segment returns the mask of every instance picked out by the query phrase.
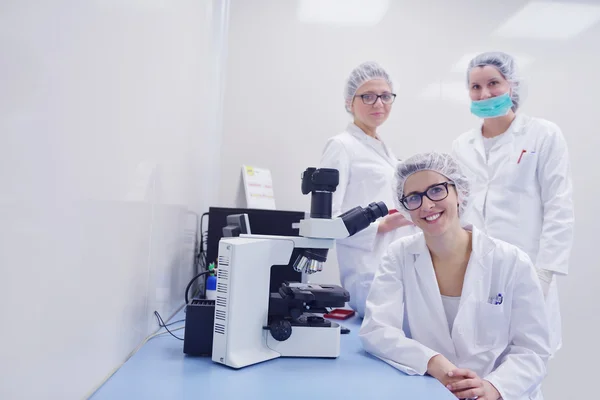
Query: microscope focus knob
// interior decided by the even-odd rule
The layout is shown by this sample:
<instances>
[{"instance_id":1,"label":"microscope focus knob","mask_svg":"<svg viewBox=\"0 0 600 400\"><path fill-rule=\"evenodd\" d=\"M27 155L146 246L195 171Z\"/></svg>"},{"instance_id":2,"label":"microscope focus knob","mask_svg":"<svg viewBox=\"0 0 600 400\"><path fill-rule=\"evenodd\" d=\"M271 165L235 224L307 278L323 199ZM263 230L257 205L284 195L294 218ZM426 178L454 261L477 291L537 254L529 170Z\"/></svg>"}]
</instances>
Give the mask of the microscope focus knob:
<instances>
[{"instance_id":1,"label":"microscope focus knob","mask_svg":"<svg viewBox=\"0 0 600 400\"><path fill-rule=\"evenodd\" d=\"M272 322L269 327L270 332L273 338L278 341L285 341L291 336L292 332L292 327L290 322L286 320L280 319Z\"/></svg>"}]
</instances>

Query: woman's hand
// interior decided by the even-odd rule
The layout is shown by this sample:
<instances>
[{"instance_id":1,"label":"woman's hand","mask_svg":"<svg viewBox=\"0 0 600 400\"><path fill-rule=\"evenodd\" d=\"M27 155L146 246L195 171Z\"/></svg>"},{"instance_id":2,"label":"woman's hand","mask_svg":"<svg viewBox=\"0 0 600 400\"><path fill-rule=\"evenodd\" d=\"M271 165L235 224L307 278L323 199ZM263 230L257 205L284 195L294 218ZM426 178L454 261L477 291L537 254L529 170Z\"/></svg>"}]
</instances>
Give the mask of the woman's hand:
<instances>
[{"instance_id":1,"label":"woman's hand","mask_svg":"<svg viewBox=\"0 0 600 400\"><path fill-rule=\"evenodd\" d=\"M463 378L452 377L448 374L452 371L457 370L457 367L448 360L447 358L440 354L438 354L430 359L428 363L427 370L427 374L433 377L439 381L445 386L457 382Z\"/></svg>"},{"instance_id":2,"label":"woman's hand","mask_svg":"<svg viewBox=\"0 0 600 400\"><path fill-rule=\"evenodd\" d=\"M465 399L476 398L479 400L497 400L500 398L500 394L494 386L489 381L481 379L476 373L468 369L456 369L449 372L447 375L455 381L446 385L446 386L458 399Z\"/></svg>"},{"instance_id":3,"label":"woman's hand","mask_svg":"<svg viewBox=\"0 0 600 400\"><path fill-rule=\"evenodd\" d=\"M378 229L378 233L386 233L401 227L414 225L412 222L399 213L395 213L386 216L379 222Z\"/></svg>"}]
</instances>

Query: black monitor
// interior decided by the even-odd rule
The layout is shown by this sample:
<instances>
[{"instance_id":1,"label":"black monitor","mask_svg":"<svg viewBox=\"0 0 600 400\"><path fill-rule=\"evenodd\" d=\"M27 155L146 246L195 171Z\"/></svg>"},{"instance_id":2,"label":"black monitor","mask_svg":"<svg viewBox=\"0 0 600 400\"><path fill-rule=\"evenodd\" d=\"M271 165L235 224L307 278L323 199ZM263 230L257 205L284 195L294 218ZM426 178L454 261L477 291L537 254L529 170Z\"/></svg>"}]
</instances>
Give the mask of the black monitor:
<instances>
[{"instance_id":1,"label":"black monitor","mask_svg":"<svg viewBox=\"0 0 600 400\"><path fill-rule=\"evenodd\" d=\"M223 228L228 225L227 216L237 214L247 214L251 233L262 235L293 236L299 236L299 230L291 225L298 223L305 218L305 212L290 211L217 207L210 207L208 216L207 253L207 265L217 261L219 240L223 237ZM271 269L270 292L277 292L283 282L287 281L300 282L302 278L301 272L296 272L293 268L293 263L296 259L302 250L295 248L287 266L277 266Z\"/></svg>"}]
</instances>

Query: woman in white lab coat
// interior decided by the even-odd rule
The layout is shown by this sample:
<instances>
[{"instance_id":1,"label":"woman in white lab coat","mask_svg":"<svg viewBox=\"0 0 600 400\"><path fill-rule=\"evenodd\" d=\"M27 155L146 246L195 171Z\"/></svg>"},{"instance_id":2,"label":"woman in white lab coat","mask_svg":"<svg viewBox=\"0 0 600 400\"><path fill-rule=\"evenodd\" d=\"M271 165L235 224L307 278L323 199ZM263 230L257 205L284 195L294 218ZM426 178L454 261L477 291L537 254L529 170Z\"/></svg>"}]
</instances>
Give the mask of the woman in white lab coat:
<instances>
[{"instance_id":1,"label":"woman in white lab coat","mask_svg":"<svg viewBox=\"0 0 600 400\"><path fill-rule=\"evenodd\" d=\"M472 101L471 112L484 120L481 125L457 138L453 144L453 154L469 177L472 184L473 205L466 219L493 237L504 240L517 246L526 252L536 267L545 297L551 328L551 340L553 353L561 347L561 320L555 275L566 275L572 245L574 219L570 165L567 145L559 127L551 122L517 113L521 101L520 94L521 85L514 59L505 53L493 52L480 54L470 62L467 73L469 92Z\"/></svg>"},{"instance_id":2,"label":"woman in white lab coat","mask_svg":"<svg viewBox=\"0 0 600 400\"><path fill-rule=\"evenodd\" d=\"M397 159L391 150L382 140L378 133L378 129L388 118L395 96L389 74L380 66L372 61L360 65L353 70L345 85L345 107L354 119L343 132L329 139L322 154L320 167L337 169L339 173L339 184L333 195L332 215L336 216L356 206L364 206L375 201L383 201L390 210L394 208L393 181ZM350 294L350 305L360 316L364 316L364 306L372 279L384 249L398 235L404 235L417 232L406 227L398 233L399 228L413 225L400 214L391 214L355 235L337 242L336 251L342 285Z\"/></svg>"},{"instance_id":3,"label":"woman in white lab coat","mask_svg":"<svg viewBox=\"0 0 600 400\"><path fill-rule=\"evenodd\" d=\"M509 400L542 399L540 385L546 373L546 366L550 353L549 330L542 291L533 266L527 255L515 246L488 236L477 228L463 227L459 219L468 204L469 184L455 160L449 154L430 153L415 156L399 164L397 171L398 201L422 233L397 240L389 246L374 279L367 301L366 312L359 335L366 350L409 375L431 375L440 381L459 398L478 398L482 400Z\"/></svg>"}]
</instances>

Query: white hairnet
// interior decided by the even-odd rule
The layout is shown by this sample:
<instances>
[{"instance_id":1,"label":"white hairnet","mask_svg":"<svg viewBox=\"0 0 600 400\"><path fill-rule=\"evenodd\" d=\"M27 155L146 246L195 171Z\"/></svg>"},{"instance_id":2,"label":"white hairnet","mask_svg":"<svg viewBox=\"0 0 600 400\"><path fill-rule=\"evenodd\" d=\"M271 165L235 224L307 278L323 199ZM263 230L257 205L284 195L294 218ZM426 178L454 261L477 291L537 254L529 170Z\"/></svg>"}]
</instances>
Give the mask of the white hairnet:
<instances>
[{"instance_id":1,"label":"white hairnet","mask_svg":"<svg viewBox=\"0 0 600 400\"><path fill-rule=\"evenodd\" d=\"M512 110L515 111L519 108L521 99L521 80L518 74L516 63L513 57L503 52L487 52L478 55L470 61L467 71L467 83L469 86L470 73L472 69L476 67L491 66L495 67L511 85L512 91L511 97L513 104Z\"/></svg>"},{"instance_id":2,"label":"white hairnet","mask_svg":"<svg viewBox=\"0 0 600 400\"><path fill-rule=\"evenodd\" d=\"M386 81L393 91L393 86L390 78L387 72L378 64L374 62L365 62L354 69L347 80L345 86L344 94L345 98L345 107L347 112L351 113L351 106L355 95L359 87L371 80L378 79L382 79Z\"/></svg>"},{"instance_id":3,"label":"white hairnet","mask_svg":"<svg viewBox=\"0 0 600 400\"><path fill-rule=\"evenodd\" d=\"M466 176L462 172L459 165L451 155L445 153L430 152L415 155L399 163L396 169L396 192L397 210L410 218L408 211L402 205L400 200L404 195L404 186L408 177L417 172L427 170L434 171L446 177L449 181L453 182L457 192L459 205L458 216L462 217L469 202L470 186Z\"/></svg>"}]
</instances>

